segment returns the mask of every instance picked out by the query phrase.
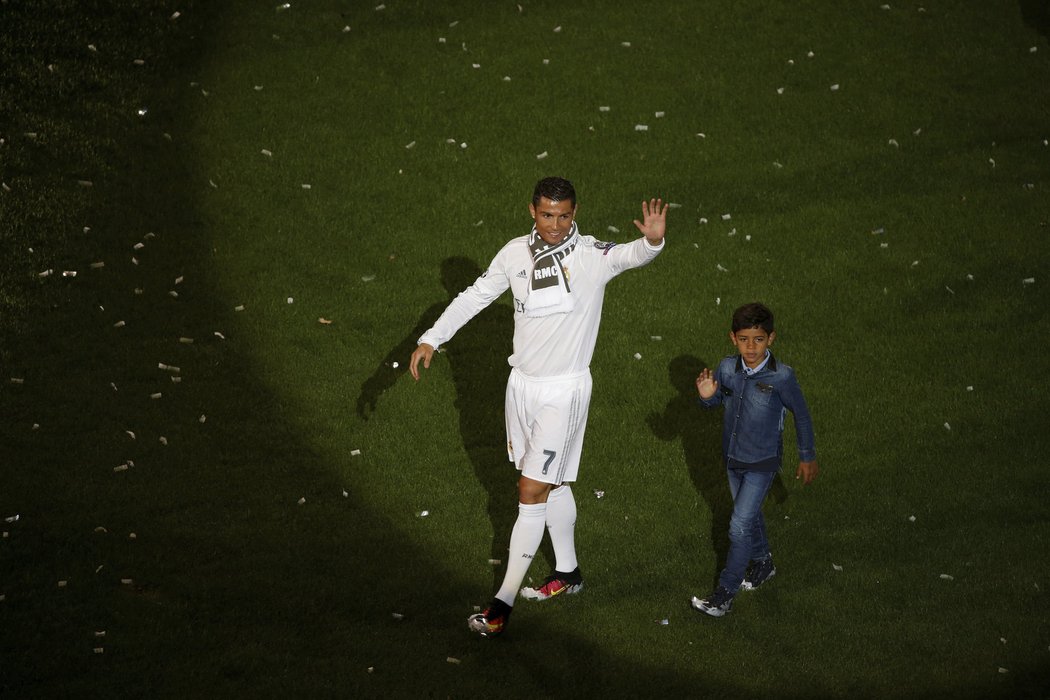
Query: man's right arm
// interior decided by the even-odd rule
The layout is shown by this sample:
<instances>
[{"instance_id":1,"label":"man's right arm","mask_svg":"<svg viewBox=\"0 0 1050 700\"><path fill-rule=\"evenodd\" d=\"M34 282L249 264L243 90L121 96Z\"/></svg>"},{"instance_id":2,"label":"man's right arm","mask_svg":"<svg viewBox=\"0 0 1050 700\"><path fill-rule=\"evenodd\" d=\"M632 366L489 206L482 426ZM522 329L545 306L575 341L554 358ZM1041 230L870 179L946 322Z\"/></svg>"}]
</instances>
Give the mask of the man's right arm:
<instances>
[{"instance_id":1,"label":"man's right arm","mask_svg":"<svg viewBox=\"0 0 1050 700\"><path fill-rule=\"evenodd\" d=\"M452 301L432 327L425 332L418 340L418 346L410 361L410 371L415 379L419 380L418 363L422 359L424 368L429 368L431 358L436 349L453 337L456 332L509 288L509 282L502 259L506 248L493 259L488 269Z\"/></svg>"}]
</instances>

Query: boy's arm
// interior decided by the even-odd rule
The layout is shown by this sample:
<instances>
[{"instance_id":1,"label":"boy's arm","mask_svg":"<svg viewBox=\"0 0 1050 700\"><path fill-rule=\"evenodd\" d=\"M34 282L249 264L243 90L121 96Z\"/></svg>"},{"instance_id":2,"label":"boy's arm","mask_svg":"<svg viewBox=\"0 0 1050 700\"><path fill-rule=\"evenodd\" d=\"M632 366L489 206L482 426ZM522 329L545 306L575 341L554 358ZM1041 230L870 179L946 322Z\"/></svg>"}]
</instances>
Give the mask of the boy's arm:
<instances>
[{"instance_id":1,"label":"boy's arm","mask_svg":"<svg viewBox=\"0 0 1050 700\"><path fill-rule=\"evenodd\" d=\"M700 403L706 407L712 407L720 403L720 394L718 391L719 383L715 378L710 369L705 367L696 379L696 385L699 397Z\"/></svg>"},{"instance_id":2,"label":"boy's arm","mask_svg":"<svg viewBox=\"0 0 1050 700\"><path fill-rule=\"evenodd\" d=\"M792 414L794 418L798 452L800 462L796 474L796 479L802 479L804 484L811 483L819 473L819 468L816 461L815 440L812 421L808 406L801 389L793 372L781 391L781 399L785 406Z\"/></svg>"}]
</instances>

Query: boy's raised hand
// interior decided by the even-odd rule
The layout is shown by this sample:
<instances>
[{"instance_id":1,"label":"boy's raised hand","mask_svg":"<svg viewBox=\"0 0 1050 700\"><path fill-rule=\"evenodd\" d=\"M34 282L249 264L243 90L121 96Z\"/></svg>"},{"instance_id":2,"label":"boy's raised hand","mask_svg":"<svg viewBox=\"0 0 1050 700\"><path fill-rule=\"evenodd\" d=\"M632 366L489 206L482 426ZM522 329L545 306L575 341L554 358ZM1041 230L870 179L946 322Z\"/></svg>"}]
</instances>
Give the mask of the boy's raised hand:
<instances>
[{"instance_id":1,"label":"boy's raised hand","mask_svg":"<svg viewBox=\"0 0 1050 700\"><path fill-rule=\"evenodd\" d=\"M700 397L706 400L711 398L716 392L718 388L718 382L713 377L713 375L709 368L704 368L696 380L696 386Z\"/></svg>"}]
</instances>

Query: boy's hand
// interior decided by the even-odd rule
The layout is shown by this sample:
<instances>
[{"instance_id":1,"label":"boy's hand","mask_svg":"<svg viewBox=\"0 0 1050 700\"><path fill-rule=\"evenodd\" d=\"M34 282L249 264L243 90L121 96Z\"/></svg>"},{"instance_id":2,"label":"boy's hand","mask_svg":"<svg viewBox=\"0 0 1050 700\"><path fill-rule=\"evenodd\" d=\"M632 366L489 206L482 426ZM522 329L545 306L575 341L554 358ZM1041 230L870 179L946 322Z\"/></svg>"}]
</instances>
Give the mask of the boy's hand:
<instances>
[{"instance_id":1,"label":"boy's hand","mask_svg":"<svg viewBox=\"0 0 1050 700\"><path fill-rule=\"evenodd\" d=\"M819 468L816 461L812 461L808 462L800 462L796 474L796 479L801 479L804 486L809 484L819 475Z\"/></svg>"},{"instance_id":2,"label":"boy's hand","mask_svg":"<svg viewBox=\"0 0 1050 700\"><path fill-rule=\"evenodd\" d=\"M714 396L718 388L718 382L714 380L712 372L708 368L704 368L696 380L696 386L700 397L705 400L709 399Z\"/></svg>"}]
</instances>

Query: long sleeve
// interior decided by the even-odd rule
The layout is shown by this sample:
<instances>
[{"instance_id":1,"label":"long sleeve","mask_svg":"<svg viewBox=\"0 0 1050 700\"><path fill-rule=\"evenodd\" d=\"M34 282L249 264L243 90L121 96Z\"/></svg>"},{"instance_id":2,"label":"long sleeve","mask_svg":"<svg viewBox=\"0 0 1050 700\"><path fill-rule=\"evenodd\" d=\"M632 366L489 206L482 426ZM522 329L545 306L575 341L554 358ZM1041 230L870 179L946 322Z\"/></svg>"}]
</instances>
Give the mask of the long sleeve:
<instances>
[{"instance_id":1,"label":"long sleeve","mask_svg":"<svg viewBox=\"0 0 1050 700\"><path fill-rule=\"evenodd\" d=\"M417 343L427 343L436 349L452 338L456 332L509 288L509 280L501 260L504 254L502 250L493 260L488 269L469 287L462 292L451 302L432 327L421 335Z\"/></svg>"}]
</instances>

